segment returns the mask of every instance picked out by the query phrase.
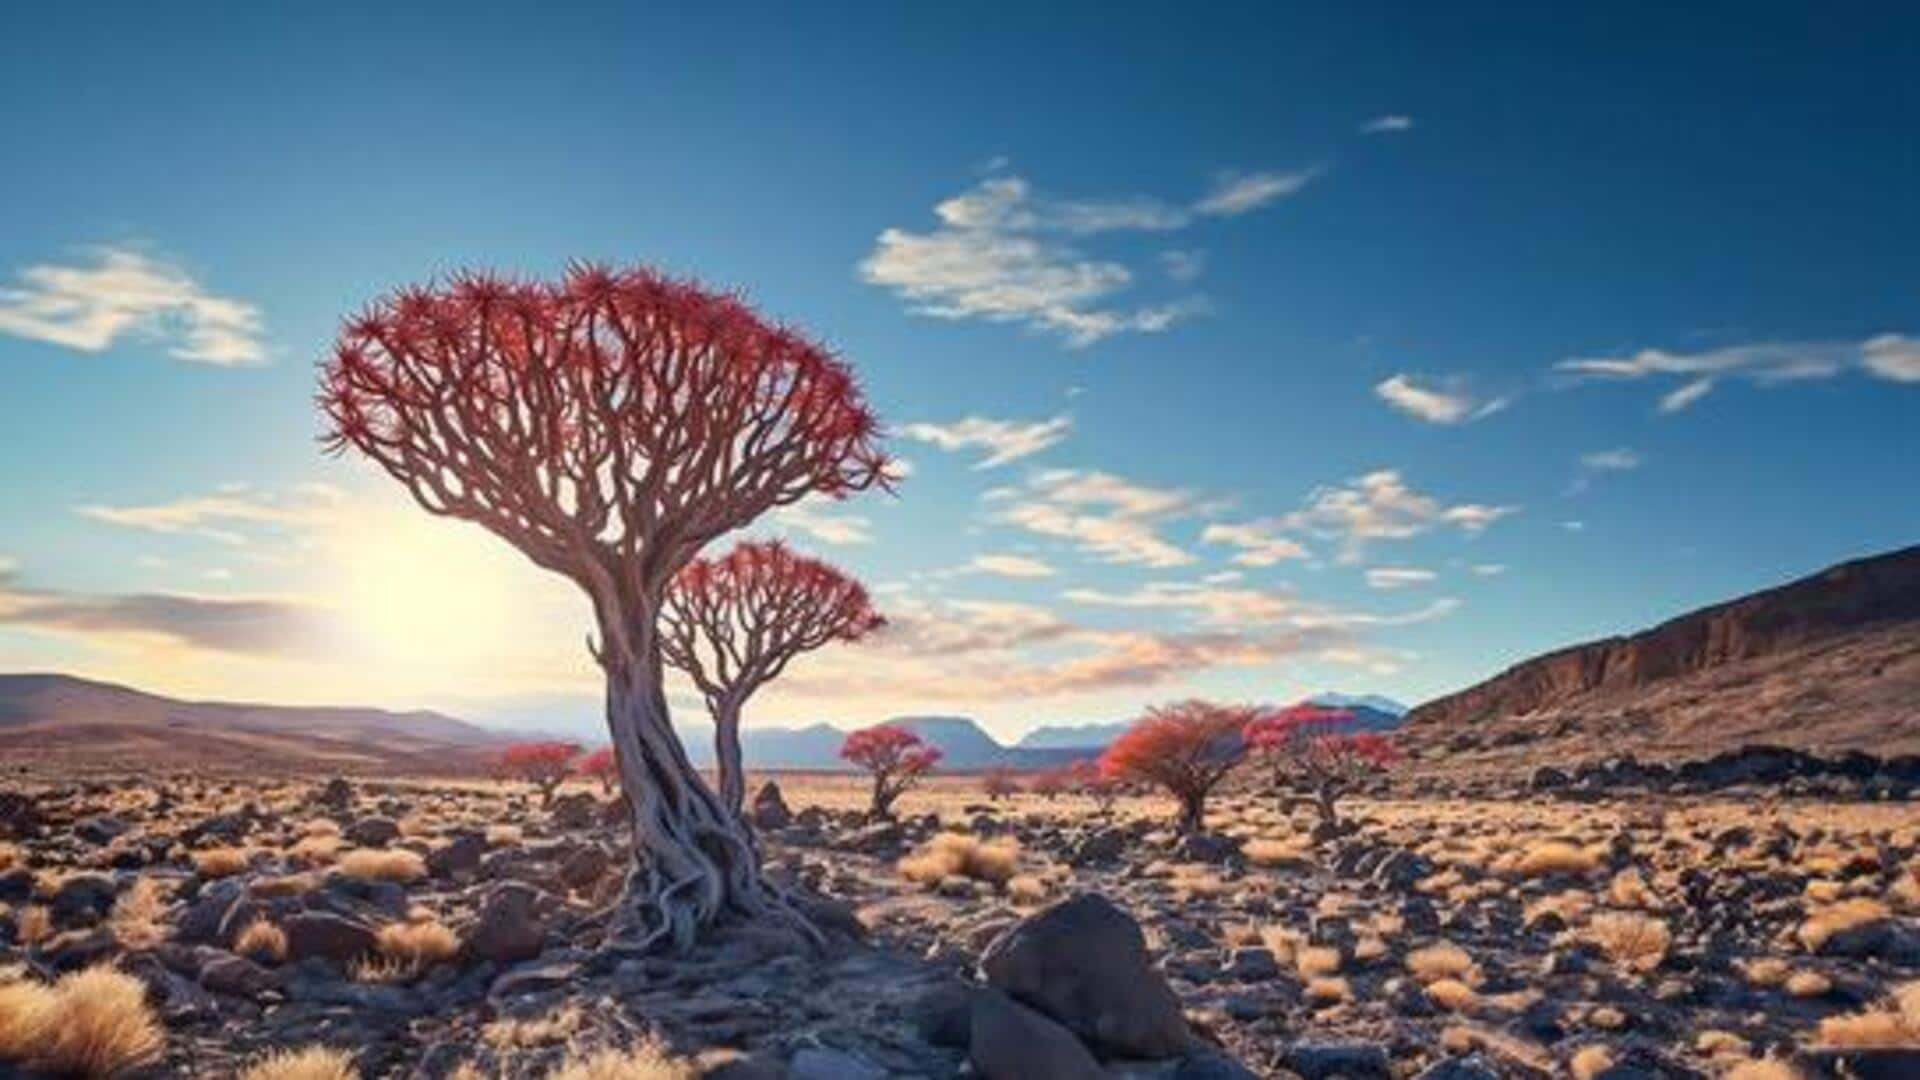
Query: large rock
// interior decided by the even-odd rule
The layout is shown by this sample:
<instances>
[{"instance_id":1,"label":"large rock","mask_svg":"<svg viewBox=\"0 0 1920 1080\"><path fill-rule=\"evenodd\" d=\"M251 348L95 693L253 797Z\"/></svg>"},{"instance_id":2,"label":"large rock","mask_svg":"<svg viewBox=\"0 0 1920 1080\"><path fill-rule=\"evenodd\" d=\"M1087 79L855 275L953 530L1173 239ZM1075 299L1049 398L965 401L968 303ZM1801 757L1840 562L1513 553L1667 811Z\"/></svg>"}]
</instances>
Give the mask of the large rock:
<instances>
[{"instance_id":1,"label":"large rock","mask_svg":"<svg viewBox=\"0 0 1920 1080\"><path fill-rule=\"evenodd\" d=\"M1062 1026L997 991L989 989L976 994L971 1011L969 1057L978 1074L988 1080L1029 1080L1043 1077L1053 1080L1100 1080L1105 1075L1098 1063L1074 1035Z\"/></svg>"},{"instance_id":2,"label":"large rock","mask_svg":"<svg viewBox=\"0 0 1920 1080\"><path fill-rule=\"evenodd\" d=\"M342 968L375 950L377 940L376 932L365 922L328 912L308 911L288 916L280 925L287 938L287 959L293 963L312 958L324 960Z\"/></svg>"},{"instance_id":3,"label":"large rock","mask_svg":"<svg viewBox=\"0 0 1920 1080\"><path fill-rule=\"evenodd\" d=\"M461 830L453 833L444 845L429 852L425 858L430 873L438 878L447 878L456 874L471 872L479 867L487 850L485 834L475 830Z\"/></svg>"},{"instance_id":4,"label":"large rock","mask_svg":"<svg viewBox=\"0 0 1920 1080\"><path fill-rule=\"evenodd\" d=\"M401 831L397 823L390 818L375 816L358 819L344 831L345 840L358 847L369 848L383 848L399 837Z\"/></svg>"},{"instance_id":5,"label":"large rock","mask_svg":"<svg viewBox=\"0 0 1920 1080\"><path fill-rule=\"evenodd\" d=\"M768 780L760 787L753 800L750 814L753 827L763 830L783 829L792 823L793 815L783 797L781 790L775 781Z\"/></svg>"},{"instance_id":6,"label":"large rock","mask_svg":"<svg viewBox=\"0 0 1920 1080\"><path fill-rule=\"evenodd\" d=\"M484 896L477 919L466 937L466 950L472 958L500 963L514 963L530 959L540 954L545 945L548 932L543 912L546 898L538 889L521 882L507 881L493 886Z\"/></svg>"},{"instance_id":7,"label":"large rock","mask_svg":"<svg viewBox=\"0 0 1920 1080\"><path fill-rule=\"evenodd\" d=\"M48 905L53 924L60 929L91 926L107 915L116 900L118 890L113 880L99 875L79 874L64 880L53 894Z\"/></svg>"},{"instance_id":8,"label":"large rock","mask_svg":"<svg viewBox=\"0 0 1920 1080\"><path fill-rule=\"evenodd\" d=\"M553 801L550 811L554 824L561 829L576 830L592 828L599 816L601 808L599 801L590 793L576 792L560 796Z\"/></svg>"},{"instance_id":9,"label":"large rock","mask_svg":"<svg viewBox=\"0 0 1920 1080\"><path fill-rule=\"evenodd\" d=\"M1010 929L988 947L979 964L987 983L1060 1022L1102 1057L1167 1058L1177 1056L1191 1044L1192 1036L1175 995L1151 964L1143 934L1134 919L1098 894L1086 894L1049 907Z\"/></svg>"}]
</instances>

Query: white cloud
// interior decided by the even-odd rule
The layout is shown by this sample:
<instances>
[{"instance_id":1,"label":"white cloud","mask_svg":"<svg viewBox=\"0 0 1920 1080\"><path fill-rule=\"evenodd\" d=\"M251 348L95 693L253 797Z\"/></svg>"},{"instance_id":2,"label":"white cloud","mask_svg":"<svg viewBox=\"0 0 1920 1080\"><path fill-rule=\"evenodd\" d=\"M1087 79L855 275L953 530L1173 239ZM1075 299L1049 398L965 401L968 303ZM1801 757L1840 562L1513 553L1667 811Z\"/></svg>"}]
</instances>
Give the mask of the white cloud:
<instances>
[{"instance_id":1,"label":"white cloud","mask_svg":"<svg viewBox=\"0 0 1920 1080\"><path fill-rule=\"evenodd\" d=\"M870 518L848 513L831 513L822 508L822 500L804 500L777 510L771 515L772 523L776 528L799 533L819 542L832 545L850 545L871 543L873 539Z\"/></svg>"},{"instance_id":2,"label":"white cloud","mask_svg":"<svg viewBox=\"0 0 1920 1080\"><path fill-rule=\"evenodd\" d=\"M1399 372L1374 386L1375 394L1395 409L1430 423L1451 425L1480 419L1502 410L1509 402L1504 398L1480 399L1467 390L1464 380L1453 378L1423 387L1414 376Z\"/></svg>"},{"instance_id":3,"label":"white cloud","mask_svg":"<svg viewBox=\"0 0 1920 1080\"><path fill-rule=\"evenodd\" d=\"M1217 177L1213 188L1193 206L1195 213L1208 216L1236 216L1265 206L1277 200L1297 193L1318 176L1321 170L1316 168L1290 172L1262 171L1243 173L1227 173Z\"/></svg>"},{"instance_id":4,"label":"white cloud","mask_svg":"<svg viewBox=\"0 0 1920 1080\"><path fill-rule=\"evenodd\" d=\"M1869 340L1863 344L1863 364L1873 374L1881 378L1899 382L1920 382L1920 339L1894 334L1883 334Z\"/></svg>"},{"instance_id":5,"label":"white cloud","mask_svg":"<svg viewBox=\"0 0 1920 1080\"><path fill-rule=\"evenodd\" d=\"M267 358L259 309L244 302L208 292L180 268L130 251L103 248L92 251L93 265L35 265L20 272L18 287L0 287L0 332L90 352L105 350L124 335L135 334L167 342L169 355L184 360L221 366L258 364Z\"/></svg>"},{"instance_id":6,"label":"white cloud","mask_svg":"<svg viewBox=\"0 0 1920 1080\"><path fill-rule=\"evenodd\" d=\"M1350 630L1365 627L1409 625L1442 617L1457 609L1458 602L1448 597L1412 611L1386 614L1350 611L1304 600L1288 589L1261 589L1180 582L1152 582L1124 593L1082 588L1064 591L1063 598L1084 605L1139 609L1165 609L1189 611L1201 625L1225 629L1248 630L1279 627L1315 631Z\"/></svg>"},{"instance_id":7,"label":"white cloud","mask_svg":"<svg viewBox=\"0 0 1920 1080\"><path fill-rule=\"evenodd\" d=\"M890 289L908 301L915 312L933 317L1014 323L1063 337L1069 346L1082 347L1120 333L1157 333L1206 310L1205 298L1187 295L1156 303L1124 304L1117 295L1136 285L1136 271L1121 261L1086 254L1063 238L1089 238L1114 232L1163 233L1185 229L1202 217L1232 216L1252 210L1299 189L1315 174L1253 173L1224 178L1209 195L1190 206L1146 196L1075 200L1040 196L1023 177L997 175L935 205L936 227L926 232L890 226L858 268L864 281ZM1170 277L1177 282L1191 281L1201 268L1196 252L1161 256Z\"/></svg>"},{"instance_id":8,"label":"white cloud","mask_svg":"<svg viewBox=\"0 0 1920 1080\"><path fill-rule=\"evenodd\" d=\"M1433 571L1416 567L1382 566L1368 568L1365 572L1365 579L1370 588L1385 590L1395 589L1428 583L1434 580L1436 575Z\"/></svg>"},{"instance_id":9,"label":"white cloud","mask_svg":"<svg viewBox=\"0 0 1920 1080\"><path fill-rule=\"evenodd\" d=\"M1204 271L1205 265L1205 254L1199 250L1169 249L1159 253L1158 257L1167 276L1176 282L1189 283L1199 278Z\"/></svg>"},{"instance_id":10,"label":"white cloud","mask_svg":"<svg viewBox=\"0 0 1920 1080\"><path fill-rule=\"evenodd\" d=\"M1202 531L1201 542L1233 546L1242 549L1230 559L1237 564L1249 566L1269 566L1286 559L1303 559L1309 557L1309 551L1296 540L1280 534L1273 522L1219 523L1210 524Z\"/></svg>"},{"instance_id":11,"label":"white cloud","mask_svg":"<svg viewBox=\"0 0 1920 1080\"><path fill-rule=\"evenodd\" d=\"M343 501L345 493L324 484L306 484L295 489L292 499L239 486L226 488L213 495L185 497L155 504L120 506L89 504L74 507L78 515L114 526L164 534L192 534L239 546L250 541L245 526L308 526L323 520L327 510Z\"/></svg>"},{"instance_id":12,"label":"white cloud","mask_svg":"<svg viewBox=\"0 0 1920 1080\"><path fill-rule=\"evenodd\" d=\"M1072 426L1071 417L1060 415L1044 421L1027 422L970 416L948 424L924 422L910 423L899 429L902 437L930 443L944 450L953 451L968 448L981 448L986 454L972 466L977 469L987 469L1006 464L1042 451L1065 439Z\"/></svg>"},{"instance_id":13,"label":"white cloud","mask_svg":"<svg viewBox=\"0 0 1920 1080\"><path fill-rule=\"evenodd\" d=\"M997 514L997 520L1046 536L1073 540L1079 549L1104 562L1165 567L1189 564L1195 557L1161 537L1156 530L1161 522L1189 514L1195 509L1193 496L1185 491L1147 487L1098 471L1048 470L1033 475L1012 504Z\"/></svg>"},{"instance_id":14,"label":"white cloud","mask_svg":"<svg viewBox=\"0 0 1920 1080\"><path fill-rule=\"evenodd\" d=\"M1477 534L1505 516L1517 512L1517 507L1470 503L1447 505L1434 497L1410 488L1397 470L1377 470L1343 484L1318 488L1308 496L1307 505L1281 519L1282 527L1301 530L1342 542L1341 561L1357 561L1369 541L1409 539L1440 525L1452 525L1469 534Z\"/></svg>"},{"instance_id":15,"label":"white cloud","mask_svg":"<svg viewBox=\"0 0 1920 1080\"><path fill-rule=\"evenodd\" d=\"M1764 386L1830 379L1854 370L1882 379L1901 382L1920 381L1920 341L1900 334L1882 334L1858 343L1843 341L1800 341L1745 343L1691 354L1649 348L1626 356L1568 358L1554 367L1580 381L1630 381L1648 379L1678 380L1680 384L1659 397L1659 412L1671 414L1683 411L1711 393L1722 380L1737 379Z\"/></svg>"},{"instance_id":16,"label":"white cloud","mask_svg":"<svg viewBox=\"0 0 1920 1080\"><path fill-rule=\"evenodd\" d=\"M1506 564L1492 563L1473 564L1469 570L1476 576L1488 577L1497 576L1505 573L1507 569Z\"/></svg>"},{"instance_id":17,"label":"white cloud","mask_svg":"<svg viewBox=\"0 0 1920 1080\"><path fill-rule=\"evenodd\" d=\"M977 572L1015 578L1032 578L1052 576L1057 572L1052 566L1041 560L1019 555L987 553L973 557L965 569L970 572Z\"/></svg>"},{"instance_id":18,"label":"white cloud","mask_svg":"<svg viewBox=\"0 0 1920 1080\"><path fill-rule=\"evenodd\" d=\"M1579 459L1581 465L1586 469L1598 471L1626 471L1638 468L1642 463L1642 459L1638 453L1628 448L1621 447L1584 454Z\"/></svg>"},{"instance_id":19,"label":"white cloud","mask_svg":"<svg viewBox=\"0 0 1920 1080\"><path fill-rule=\"evenodd\" d=\"M1386 114L1371 119L1362 125L1359 130L1363 134L1385 134L1406 132L1415 126L1412 117L1398 114Z\"/></svg>"}]
</instances>

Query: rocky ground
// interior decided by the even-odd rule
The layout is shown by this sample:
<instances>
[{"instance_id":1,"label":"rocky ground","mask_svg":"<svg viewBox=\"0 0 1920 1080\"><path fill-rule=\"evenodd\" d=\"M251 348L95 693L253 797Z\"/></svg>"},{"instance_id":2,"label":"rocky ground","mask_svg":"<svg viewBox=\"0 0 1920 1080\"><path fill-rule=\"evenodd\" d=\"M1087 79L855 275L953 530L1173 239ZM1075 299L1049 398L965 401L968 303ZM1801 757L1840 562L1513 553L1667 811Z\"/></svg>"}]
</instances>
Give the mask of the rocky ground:
<instances>
[{"instance_id":1,"label":"rocky ground","mask_svg":"<svg viewBox=\"0 0 1920 1080\"><path fill-rule=\"evenodd\" d=\"M283 1059L250 1074L276 1050L334 1047L365 1077L948 1077L1461 1077L1920 1076L1920 814L1913 803L1782 799L1737 789L1694 798L1619 789L1538 792L1497 800L1434 798L1355 802L1344 830L1321 829L1250 796L1218 799L1205 835L1176 836L1166 804L1132 798L1109 810L1076 798L985 801L964 778L909 796L897 823L863 823L851 780L794 779L757 809L770 868L832 933L822 954L770 928L736 927L688 958L637 957L603 945L599 908L619 890L620 829L599 793L573 790L548 807L521 789L399 782L105 780L0 788L0 1071L48 1062L48 1028L21 1036L25 1000L68 1027L101 1026L88 1069L154 1076L316 1078ZM91 1015L115 1008L74 974L108 964L136 981L156 1025L151 1044Z\"/></svg>"}]
</instances>

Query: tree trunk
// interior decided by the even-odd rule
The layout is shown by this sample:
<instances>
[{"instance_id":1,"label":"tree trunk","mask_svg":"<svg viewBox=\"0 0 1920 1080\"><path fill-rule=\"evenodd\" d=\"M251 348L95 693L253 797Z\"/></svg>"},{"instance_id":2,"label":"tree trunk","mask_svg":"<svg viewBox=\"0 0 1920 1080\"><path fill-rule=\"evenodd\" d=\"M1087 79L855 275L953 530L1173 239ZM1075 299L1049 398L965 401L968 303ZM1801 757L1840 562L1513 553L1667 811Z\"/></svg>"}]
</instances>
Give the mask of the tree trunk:
<instances>
[{"instance_id":1,"label":"tree trunk","mask_svg":"<svg viewBox=\"0 0 1920 1080\"><path fill-rule=\"evenodd\" d=\"M750 919L774 917L793 922L817 942L818 932L761 879L757 854L744 828L693 767L673 729L662 686L660 658L650 633L635 636L643 655L630 658L606 657L608 725L632 819L636 866L628 878L625 914L639 919L640 948L664 945L680 952L692 946L701 930L729 916Z\"/></svg>"},{"instance_id":2,"label":"tree trunk","mask_svg":"<svg viewBox=\"0 0 1920 1080\"><path fill-rule=\"evenodd\" d=\"M1336 802L1338 793L1330 786L1322 786L1315 792L1315 801L1321 822L1326 825L1333 826L1338 824L1338 818Z\"/></svg>"},{"instance_id":3,"label":"tree trunk","mask_svg":"<svg viewBox=\"0 0 1920 1080\"><path fill-rule=\"evenodd\" d=\"M723 698L714 704L713 715L715 726L715 753L722 801L736 819L744 821L744 804L746 785L739 728L741 711L739 702Z\"/></svg>"},{"instance_id":4,"label":"tree trunk","mask_svg":"<svg viewBox=\"0 0 1920 1080\"><path fill-rule=\"evenodd\" d=\"M1204 820L1204 795L1186 796L1180 796L1181 812L1179 827L1182 833L1196 833L1203 830Z\"/></svg>"}]
</instances>

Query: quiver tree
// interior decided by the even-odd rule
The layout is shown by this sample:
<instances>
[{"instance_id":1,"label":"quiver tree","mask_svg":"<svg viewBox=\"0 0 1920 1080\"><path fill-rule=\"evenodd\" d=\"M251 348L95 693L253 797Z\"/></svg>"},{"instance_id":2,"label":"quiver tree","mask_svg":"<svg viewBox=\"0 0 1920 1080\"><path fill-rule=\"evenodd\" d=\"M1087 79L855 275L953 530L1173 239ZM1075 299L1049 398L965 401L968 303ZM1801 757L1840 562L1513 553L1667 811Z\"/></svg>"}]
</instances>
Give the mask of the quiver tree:
<instances>
[{"instance_id":1,"label":"quiver tree","mask_svg":"<svg viewBox=\"0 0 1920 1080\"><path fill-rule=\"evenodd\" d=\"M580 775L597 781L601 784L602 794L611 795L619 778L618 764L611 746L604 746L597 749L582 758L576 767Z\"/></svg>"},{"instance_id":2,"label":"quiver tree","mask_svg":"<svg viewBox=\"0 0 1920 1080\"><path fill-rule=\"evenodd\" d=\"M1242 729L1259 714L1254 707L1190 700L1153 708L1110 744L1099 761L1102 774L1116 781L1142 781L1165 788L1179 803L1178 825L1183 832L1197 832L1203 827L1206 797L1243 757Z\"/></svg>"},{"instance_id":3,"label":"quiver tree","mask_svg":"<svg viewBox=\"0 0 1920 1080\"><path fill-rule=\"evenodd\" d=\"M987 770L982 777L982 790L990 800L996 802L1017 794L1022 790L1020 782L1011 769L1004 767L995 767Z\"/></svg>"},{"instance_id":4,"label":"quiver tree","mask_svg":"<svg viewBox=\"0 0 1920 1080\"><path fill-rule=\"evenodd\" d=\"M541 793L543 806L551 805L557 787L573 772L573 762L582 749L577 744L563 741L532 741L509 745L499 752L496 763L499 773L509 778L533 784Z\"/></svg>"},{"instance_id":5,"label":"quiver tree","mask_svg":"<svg viewBox=\"0 0 1920 1080\"><path fill-rule=\"evenodd\" d=\"M727 916L793 915L763 881L749 836L691 764L669 721L657 620L668 584L711 540L808 495L842 496L890 482L876 424L848 367L800 334L765 321L735 297L640 269L575 266L560 283L522 283L480 274L461 275L446 287L404 289L349 321L324 368L319 395L330 450L357 449L402 484L426 511L476 523L510 542L536 564L575 583L590 601L597 631L587 644L606 676L606 720L632 818L636 866L627 883L628 910L644 929L640 945L690 946L701 928Z\"/></svg>"},{"instance_id":6,"label":"quiver tree","mask_svg":"<svg viewBox=\"0 0 1920 1080\"><path fill-rule=\"evenodd\" d=\"M1365 777L1387 767L1396 756L1391 741L1379 733L1353 731L1354 715L1348 710L1303 704L1272 711L1252 720L1242 732L1250 753L1269 768L1273 787L1278 793L1297 793L1311 800L1323 825L1338 826L1337 800Z\"/></svg>"},{"instance_id":7,"label":"quiver tree","mask_svg":"<svg viewBox=\"0 0 1920 1080\"><path fill-rule=\"evenodd\" d=\"M941 750L924 742L917 734L905 728L892 725L881 725L849 733L839 754L842 758L868 772L872 779L868 817L874 821L890 817L894 801L937 764L942 756Z\"/></svg>"},{"instance_id":8,"label":"quiver tree","mask_svg":"<svg viewBox=\"0 0 1920 1080\"><path fill-rule=\"evenodd\" d=\"M659 628L665 661L685 673L704 697L715 726L715 750L722 802L738 817L742 813L746 785L739 730L743 706L761 686L780 675L793 658L834 641L856 641L884 625L884 620L872 607L865 587L827 562L801 555L779 542L743 542L719 558L694 560L675 576L665 595Z\"/></svg>"}]
</instances>

